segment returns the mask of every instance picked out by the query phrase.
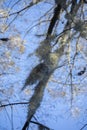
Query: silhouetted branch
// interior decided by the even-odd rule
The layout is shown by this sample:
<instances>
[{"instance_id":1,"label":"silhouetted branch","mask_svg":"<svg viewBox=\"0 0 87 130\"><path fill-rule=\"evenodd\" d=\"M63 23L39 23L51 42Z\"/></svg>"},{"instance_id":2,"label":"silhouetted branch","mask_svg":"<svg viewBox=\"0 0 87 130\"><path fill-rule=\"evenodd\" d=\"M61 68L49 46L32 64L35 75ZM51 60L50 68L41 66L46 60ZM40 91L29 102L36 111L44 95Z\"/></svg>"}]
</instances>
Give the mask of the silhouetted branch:
<instances>
[{"instance_id":1,"label":"silhouetted branch","mask_svg":"<svg viewBox=\"0 0 87 130\"><path fill-rule=\"evenodd\" d=\"M87 125L86 123L80 130L83 130Z\"/></svg>"},{"instance_id":2,"label":"silhouetted branch","mask_svg":"<svg viewBox=\"0 0 87 130\"><path fill-rule=\"evenodd\" d=\"M87 4L87 0L83 0L85 4Z\"/></svg>"},{"instance_id":3,"label":"silhouetted branch","mask_svg":"<svg viewBox=\"0 0 87 130\"><path fill-rule=\"evenodd\" d=\"M18 14L22 12L30 7L34 5L32 1L30 4L18 11L14 12L8 15L11 16L15 14Z\"/></svg>"},{"instance_id":4,"label":"silhouetted branch","mask_svg":"<svg viewBox=\"0 0 87 130\"><path fill-rule=\"evenodd\" d=\"M32 1L31 3L20 10L9 14L6 16L4 16L0 17L1 18L5 18L9 16L16 15L14 14L19 14L29 8L34 5Z\"/></svg>"},{"instance_id":5,"label":"silhouetted branch","mask_svg":"<svg viewBox=\"0 0 87 130\"><path fill-rule=\"evenodd\" d=\"M0 107L4 107L17 105L29 104L29 100L28 102L21 102L15 103L11 103L0 105Z\"/></svg>"},{"instance_id":6,"label":"silhouetted branch","mask_svg":"<svg viewBox=\"0 0 87 130\"><path fill-rule=\"evenodd\" d=\"M52 32L56 22L58 20L60 13L61 9L61 5L59 3L56 8L55 6L54 13L54 14L51 20L50 24L48 28L47 35L47 39L51 34Z\"/></svg>"},{"instance_id":7,"label":"silhouetted branch","mask_svg":"<svg viewBox=\"0 0 87 130\"><path fill-rule=\"evenodd\" d=\"M6 41L6 42L11 39L8 38L0 38L1 41Z\"/></svg>"}]
</instances>

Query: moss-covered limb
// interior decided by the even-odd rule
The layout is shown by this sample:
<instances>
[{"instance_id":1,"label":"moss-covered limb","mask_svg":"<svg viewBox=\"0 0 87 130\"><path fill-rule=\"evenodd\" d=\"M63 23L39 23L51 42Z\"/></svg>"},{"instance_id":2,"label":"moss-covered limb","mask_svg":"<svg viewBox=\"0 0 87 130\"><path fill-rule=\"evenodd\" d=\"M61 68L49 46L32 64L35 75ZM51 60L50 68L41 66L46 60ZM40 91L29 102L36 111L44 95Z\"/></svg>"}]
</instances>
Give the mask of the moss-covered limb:
<instances>
[{"instance_id":1,"label":"moss-covered limb","mask_svg":"<svg viewBox=\"0 0 87 130\"><path fill-rule=\"evenodd\" d=\"M44 60L48 55L51 51L52 47L51 44L52 38L51 37L48 39L44 39L46 40L41 41L39 46L36 50L35 54L37 55L35 56L38 56L41 62L43 60L44 62Z\"/></svg>"},{"instance_id":2,"label":"moss-covered limb","mask_svg":"<svg viewBox=\"0 0 87 130\"><path fill-rule=\"evenodd\" d=\"M31 85L36 83L37 81L41 81L44 77L46 75L49 73L48 67L44 64L46 63L42 63L38 64L35 68L34 67L28 77L26 78L25 83L22 89L23 91L25 89L27 85Z\"/></svg>"},{"instance_id":3,"label":"moss-covered limb","mask_svg":"<svg viewBox=\"0 0 87 130\"><path fill-rule=\"evenodd\" d=\"M29 102L28 111L27 119L22 129L23 130L27 130L25 129L29 126L31 118L32 118L36 111L39 107L43 98L45 88L48 81L50 77L52 72L51 71L48 75L44 75L46 76L42 79L44 80L42 80L36 85L34 93Z\"/></svg>"}]
</instances>

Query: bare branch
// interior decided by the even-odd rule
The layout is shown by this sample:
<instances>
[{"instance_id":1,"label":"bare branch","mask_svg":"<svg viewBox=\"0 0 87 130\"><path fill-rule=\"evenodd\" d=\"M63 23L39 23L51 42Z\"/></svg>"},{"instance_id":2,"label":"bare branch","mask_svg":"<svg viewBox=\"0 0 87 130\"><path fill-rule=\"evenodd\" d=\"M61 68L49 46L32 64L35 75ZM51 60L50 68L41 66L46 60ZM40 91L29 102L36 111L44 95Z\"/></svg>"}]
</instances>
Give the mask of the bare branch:
<instances>
[{"instance_id":1,"label":"bare branch","mask_svg":"<svg viewBox=\"0 0 87 130\"><path fill-rule=\"evenodd\" d=\"M86 123L80 130L83 130L87 125Z\"/></svg>"},{"instance_id":2,"label":"bare branch","mask_svg":"<svg viewBox=\"0 0 87 130\"><path fill-rule=\"evenodd\" d=\"M0 107L4 107L17 105L29 104L29 100L28 102L20 102L16 103L18 102L14 103L10 103L2 105L0 105Z\"/></svg>"}]
</instances>

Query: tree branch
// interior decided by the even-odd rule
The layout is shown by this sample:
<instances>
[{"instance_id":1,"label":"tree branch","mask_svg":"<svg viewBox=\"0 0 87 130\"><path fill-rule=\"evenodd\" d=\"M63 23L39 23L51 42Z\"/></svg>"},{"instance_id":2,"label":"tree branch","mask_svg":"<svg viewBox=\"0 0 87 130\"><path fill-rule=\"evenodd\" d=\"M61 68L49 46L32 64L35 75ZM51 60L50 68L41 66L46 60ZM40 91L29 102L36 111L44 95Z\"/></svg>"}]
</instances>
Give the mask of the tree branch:
<instances>
[{"instance_id":1,"label":"tree branch","mask_svg":"<svg viewBox=\"0 0 87 130\"><path fill-rule=\"evenodd\" d=\"M86 123L80 130L83 130L87 125Z\"/></svg>"},{"instance_id":2,"label":"tree branch","mask_svg":"<svg viewBox=\"0 0 87 130\"><path fill-rule=\"evenodd\" d=\"M17 102L19 103L15 102L17 103L12 103L0 105L0 107L4 107L17 105L28 104L29 104L29 100L28 102Z\"/></svg>"},{"instance_id":3,"label":"tree branch","mask_svg":"<svg viewBox=\"0 0 87 130\"><path fill-rule=\"evenodd\" d=\"M51 34L52 32L56 22L58 20L60 13L61 9L61 5L59 3L56 8L54 10L54 14L51 20L50 24L48 28L47 35L47 39Z\"/></svg>"}]
</instances>

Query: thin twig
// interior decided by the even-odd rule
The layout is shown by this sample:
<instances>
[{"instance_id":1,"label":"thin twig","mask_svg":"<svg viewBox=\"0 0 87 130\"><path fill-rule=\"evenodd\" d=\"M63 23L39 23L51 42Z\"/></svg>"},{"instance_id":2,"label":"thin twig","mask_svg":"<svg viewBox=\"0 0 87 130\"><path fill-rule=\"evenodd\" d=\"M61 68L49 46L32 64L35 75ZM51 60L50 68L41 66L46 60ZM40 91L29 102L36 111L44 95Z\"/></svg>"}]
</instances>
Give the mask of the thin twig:
<instances>
[{"instance_id":1,"label":"thin twig","mask_svg":"<svg viewBox=\"0 0 87 130\"><path fill-rule=\"evenodd\" d=\"M29 122L42 126L47 129L50 130L54 130L52 129L51 129L48 127L38 122L32 121Z\"/></svg>"},{"instance_id":2,"label":"thin twig","mask_svg":"<svg viewBox=\"0 0 87 130\"><path fill-rule=\"evenodd\" d=\"M18 102L15 103L11 103L0 105L0 107L4 107L17 105L28 104L29 104L29 101L25 102L20 102L16 103Z\"/></svg>"},{"instance_id":3,"label":"thin twig","mask_svg":"<svg viewBox=\"0 0 87 130\"><path fill-rule=\"evenodd\" d=\"M1 18L5 18L9 16L16 15L14 14L19 14L25 10L29 8L34 5L32 1L30 4L18 11L11 13L6 16L0 17Z\"/></svg>"}]
</instances>

